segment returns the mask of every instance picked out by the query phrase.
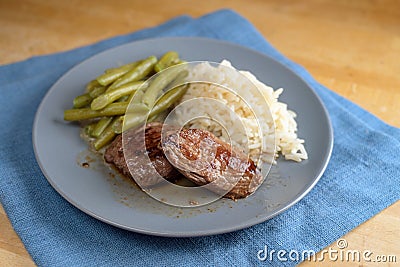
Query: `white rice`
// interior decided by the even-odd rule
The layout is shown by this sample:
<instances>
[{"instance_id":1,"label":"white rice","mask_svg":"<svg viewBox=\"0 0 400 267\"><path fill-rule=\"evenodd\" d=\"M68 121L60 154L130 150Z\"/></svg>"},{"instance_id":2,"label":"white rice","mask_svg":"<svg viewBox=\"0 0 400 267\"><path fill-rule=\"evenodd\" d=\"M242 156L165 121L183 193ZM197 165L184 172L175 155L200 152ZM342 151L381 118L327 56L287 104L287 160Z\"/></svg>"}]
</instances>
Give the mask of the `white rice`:
<instances>
[{"instance_id":1,"label":"white rice","mask_svg":"<svg viewBox=\"0 0 400 267\"><path fill-rule=\"evenodd\" d=\"M195 107L191 106L177 111L177 117L183 122L198 115L198 109L206 110L209 117L215 120L224 122L223 127L206 119L199 119L189 123L188 127L208 129L216 136L241 148L258 164L262 161L274 162L280 154L287 160L301 161L308 158L304 145L304 140L298 138L297 133L296 113L287 109L287 104L278 101L279 96L283 91L282 87L276 90L259 81L253 74L247 71L228 71L232 67L229 61L223 60L220 66L212 66L207 63L201 63L195 66L189 73L189 80L208 81L233 89L241 98L234 94L217 86L208 83L192 83L181 101L183 103L188 100L203 97L215 99L223 103L231 112L214 107L216 103L203 98ZM258 90L249 90L248 81L249 80L256 86ZM238 128L238 116L243 126L245 133ZM271 114L265 111L265 102L268 104ZM248 78L244 79L242 75ZM259 133L262 128L263 132Z\"/></svg>"}]
</instances>

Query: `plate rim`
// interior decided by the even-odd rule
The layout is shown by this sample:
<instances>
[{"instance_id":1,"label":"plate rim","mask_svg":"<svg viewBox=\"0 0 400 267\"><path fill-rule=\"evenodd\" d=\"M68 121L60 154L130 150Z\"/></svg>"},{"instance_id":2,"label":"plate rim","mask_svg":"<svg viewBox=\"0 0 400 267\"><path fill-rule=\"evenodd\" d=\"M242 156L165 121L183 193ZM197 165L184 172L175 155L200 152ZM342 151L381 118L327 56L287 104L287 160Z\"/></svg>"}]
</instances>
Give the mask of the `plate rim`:
<instances>
[{"instance_id":1,"label":"plate rim","mask_svg":"<svg viewBox=\"0 0 400 267\"><path fill-rule=\"evenodd\" d=\"M234 42L206 37L190 36L180 36L178 37L155 37L136 40L109 48L90 56L85 59L80 61L71 67L59 77L55 83L50 87L41 101L35 113L32 129L32 143L36 161L46 179L57 193L59 193L62 197L76 208L93 217L101 221L119 228L143 234L149 235L169 237L185 237L208 236L233 232L238 230L245 229L269 220L284 212L296 204L310 192L318 182L324 173L330 161L333 149L334 141L334 132L330 116L326 107L321 99L308 81L291 69L286 65L278 60L268 55L256 50L239 44ZM327 121L329 134L328 139L329 143L325 161L322 166L317 176L310 183L306 185L306 189L297 195L293 196L293 200L282 207L272 212L266 216L260 216L259 218L243 224L239 224L228 228L208 230L194 231L189 232L151 231L118 223L103 217L96 213L87 209L66 195L55 183L48 174L39 157L36 139L37 126L39 119L39 115L44 107L47 99L58 84L62 82L63 78L67 76L77 68L94 58L126 46L130 46L135 43L142 43L158 41L165 41L167 40L175 41L182 40L190 40L215 43L222 45L228 45L236 48L242 50L257 54L261 57L265 57L274 62L293 74L304 83L322 108L323 114Z\"/></svg>"}]
</instances>

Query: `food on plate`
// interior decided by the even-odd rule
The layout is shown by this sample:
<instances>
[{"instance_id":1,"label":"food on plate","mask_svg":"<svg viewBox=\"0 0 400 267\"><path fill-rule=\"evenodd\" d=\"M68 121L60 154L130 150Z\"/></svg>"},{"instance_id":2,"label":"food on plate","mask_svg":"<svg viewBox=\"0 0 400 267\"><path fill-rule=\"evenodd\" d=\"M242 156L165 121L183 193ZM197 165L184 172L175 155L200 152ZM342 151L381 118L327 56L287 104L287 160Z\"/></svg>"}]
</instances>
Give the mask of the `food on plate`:
<instances>
[{"instance_id":1,"label":"food on plate","mask_svg":"<svg viewBox=\"0 0 400 267\"><path fill-rule=\"evenodd\" d=\"M88 107L80 108L65 110L64 113L64 120L69 121L81 121L91 119L121 115L125 114L125 112L128 106L128 102L123 102L113 103L104 108L100 110L92 110L92 109Z\"/></svg>"},{"instance_id":2,"label":"food on plate","mask_svg":"<svg viewBox=\"0 0 400 267\"><path fill-rule=\"evenodd\" d=\"M86 126L86 134L91 144L96 150L100 150L109 144L122 130L126 112L134 112L142 114L133 120L124 122L127 127L134 127L140 125L144 120L148 112L150 112L150 119L154 120L163 112L172 106L185 92L186 86L179 86L168 92L159 99L157 99L158 94L169 84L177 81L183 78L187 73L184 68L174 68L169 71L167 67L182 63L177 53L173 51L169 51L159 60L154 56L118 67L105 70L105 72L87 84L85 93L76 97L73 101L73 108L64 111L64 120L69 121L83 121ZM156 69L163 72L154 79L150 84L146 82L148 78L157 72ZM139 102L128 105L134 96ZM135 97L137 92L142 97Z\"/></svg>"},{"instance_id":3,"label":"food on plate","mask_svg":"<svg viewBox=\"0 0 400 267\"><path fill-rule=\"evenodd\" d=\"M130 82L123 85L113 90L106 90L105 92L94 99L92 101L90 104L90 108L93 110L100 110L106 107L110 104L119 99L125 96L128 96L135 92L140 88L144 86L143 82L133 81L135 82Z\"/></svg>"},{"instance_id":4,"label":"food on plate","mask_svg":"<svg viewBox=\"0 0 400 267\"><path fill-rule=\"evenodd\" d=\"M176 51L169 51L159 58L152 56L118 67L108 69L86 85L86 91L73 99L73 108L64 111L64 120L69 121L79 121L82 126L82 135L96 151L103 154L105 162L117 168L123 175L134 179L143 189L160 184L165 180L173 182L183 177L199 186L205 185L208 189L232 199L244 198L252 194L263 182L261 167L265 162L272 163L282 154L286 160L302 161L307 158L304 141L297 136L296 114L277 99L284 89L274 90L260 81L248 71L237 71L226 59L217 67L206 62L197 64L191 68L184 64ZM198 105L184 106L176 111L176 124L169 124L165 121L171 109L189 100L205 98ZM201 117L194 119L200 109L206 110L207 115L216 121L227 122L224 129L217 123ZM229 112L221 112L209 99L217 100L234 113L237 119L233 118ZM243 77L252 83L258 94L251 91L243 81ZM239 120L243 125L245 130L240 131L235 124ZM212 82L195 83L190 81L206 81L212 78ZM270 112L266 111L263 104L267 103ZM233 88L232 92L223 88Z\"/></svg>"},{"instance_id":5,"label":"food on plate","mask_svg":"<svg viewBox=\"0 0 400 267\"><path fill-rule=\"evenodd\" d=\"M157 72L159 72L169 67L169 66L177 64L181 62L179 55L176 51L168 51L168 52L164 54L156 64L153 69Z\"/></svg>"},{"instance_id":6,"label":"food on plate","mask_svg":"<svg viewBox=\"0 0 400 267\"><path fill-rule=\"evenodd\" d=\"M284 156L286 160L293 160L299 162L308 158L307 153L304 147L304 140L297 137L297 124L295 120L296 114L292 111L288 109L287 104L280 102L278 98L283 91L282 88L275 90L258 80L253 74L248 71L229 71L233 67L229 61L223 60L218 67L213 66L206 62L197 65L189 72L189 79L194 80L206 80L211 78L214 84L201 83L195 83L191 84L185 95L182 97L181 102L200 97L206 97L218 100L224 103L231 108L242 122L247 130L249 153L251 158L256 162L258 162L257 156L261 154L266 161L272 158L276 158L280 154ZM244 138L240 136L236 136L239 132L236 126L236 121L226 119L227 115L214 108L214 102L202 102L202 108L207 110L212 118L226 122L225 128L229 131L229 136L223 132L221 127L215 123L211 123L207 119L191 121L188 126L192 128L197 128L206 129L225 141L228 141L230 136L234 145L241 148L245 148L247 144L243 142ZM196 115L196 109L187 108L179 111L183 121ZM262 99L249 90L245 80L243 76L252 82L258 89L264 98ZM238 96L245 96L252 109L260 116L254 117L252 112ZM263 124L262 128L270 130L263 133L262 140L257 133L259 126L258 124ZM266 101L270 110L271 115L263 109L264 105L262 104ZM215 84L223 85L225 87L233 89L236 94L230 92ZM270 151L275 151L275 157L269 156Z\"/></svg>"},{"instance_id":7,"label":"food on plate","mask_svg":"<svg viewBox=\"0 0 400 267\"><path fill-rule=\"evenodd\" d=\"M209 189L217 193L223 193L225 197L233 199L245 198L256 190L263 181L261 174L252 160L244 153L218 138L209 131L200 129L182 129L178 131L167 132L164 139L161 143L164 153L174 166L188 179L198 185L204 185L209 184Z\"/></svg>"},{"instance_id":8,"label":"food on plate","mask_svg":"<svg viewBox=\"0 0 400 267\"><path fill-rule=\"evenodd\" d=\"M143 129L130 129L126 131L123 140L122 135L118 135L114 140L107 148L104 153L104 158L106 162L114 166L124 175L128 177L133 178L130 172L129 168L136 170L137 177L134 179L140 179L140 185L143 187L149 187L160 183L160 179L155 174L153 168L143 168L142 165L148 165L148 157L157 172L161 176L169 181L173 181L180 178L180 174L170 163L165 156L160 146L161 136L161 132L163 124L159 122L151 122L146 125L144 131L145 132L144 143L140 135ZM127 160L125 158L123 148L124 146L132 148L133 152L128 154L133 156ZM146 157L143 155L149 155Z\"/></svg>"},{"instance_id":9,"label":"food on plate","mask_svg":"<svg viewBox=\"0 0 400 267\"><path fill-rule=\"evenodd\" d=\"M151 56L143 60L137 65L122 76L112 82L106 91L110 91L121 86L130 82L142 80L144 79L154 71L154 66L157 62L157 58L155 56ZM99 78L96 79L99 81Z\"/></svg>"}]
</instances>

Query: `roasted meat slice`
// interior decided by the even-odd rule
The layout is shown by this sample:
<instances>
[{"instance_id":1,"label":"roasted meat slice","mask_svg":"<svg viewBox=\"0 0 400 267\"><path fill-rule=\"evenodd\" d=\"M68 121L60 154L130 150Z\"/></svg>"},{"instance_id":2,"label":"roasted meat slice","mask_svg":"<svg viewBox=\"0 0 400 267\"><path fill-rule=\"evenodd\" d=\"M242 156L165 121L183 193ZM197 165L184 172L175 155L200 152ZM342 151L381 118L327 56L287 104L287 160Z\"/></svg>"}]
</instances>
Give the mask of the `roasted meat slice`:
<instances>
[{"instance_id":1,"label":"roasted meat slice","mask_svg":"<svg viewBox=\"0 0 400 267\"><path fill-rule=\"evenodd\" d=\"M256 190L263 181L261 174L252 160L248 158L246 154L218 138L208 131L200 129L182 129L179 131L172 131L166 134L162 141L162 148L169 161L188 179L198 185L204 185L209 184L209 189L215 192L224 194L224 197L235 199L245 198Z\"/></svg>"},{"instance_id":2,"label":"roasted meat slice","mask_svg":"<svg viewBox=\"0 0 400 267\"><path fill-rule=\"evenodd\" d=\"M164 155L159 145L161 140L161 131L164 124L157 122L147 123L145 127L145 138L140 136L143 132L143 128L127 130L124 134L124 138L122 138L122 134L117 136L105 151L104 156L105 161L113 165L124 175L132 178L132 176L127 165L127 161L131 168L135 173L135 177L136 183L140 178L140 187L149 187L157 184L161 182L160 178L157 173L167 180L172 181L182 176L169 162ZM124 154L124 147L129 149L128 156L128 160L126 161ZM149 166L149 158L153 166Z\"/></svg>"}]
</instances>

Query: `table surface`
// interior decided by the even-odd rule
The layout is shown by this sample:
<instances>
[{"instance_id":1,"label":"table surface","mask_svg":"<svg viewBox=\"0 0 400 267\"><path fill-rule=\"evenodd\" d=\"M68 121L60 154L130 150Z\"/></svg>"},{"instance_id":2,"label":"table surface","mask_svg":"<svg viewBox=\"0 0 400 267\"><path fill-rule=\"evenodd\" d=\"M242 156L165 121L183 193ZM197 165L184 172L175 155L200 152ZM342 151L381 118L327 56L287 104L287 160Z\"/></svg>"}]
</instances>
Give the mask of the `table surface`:
<instances>
[{"instance_id":1,"label":"table surface","mask_svg":"<svg viewBox=\"0 0 400 267\"><path fill-rule=\"evenodd\" d=\"M175 16L186 14L196 17L221 8L232 8L241 14L257 27L266 39L286 56L305 67L319 82L363 107L389 124L400 127L400 118L396 104L400 103L400 1L325 1L321 0L287 1L278 0L272 1L236 1L210 0L194 1L174 0L160 1L156 0L136 1L123 0L103 1L87 1L1 0L0 5L0 65L20 61L36 55L42 55L71 49L111 37L132 32L147 27L155 26ZM400 203L399 201L344 236L349 245L348 249L359 250L371 250L375 255L397 255L397 263L400 262ZM0 204L0 266L36 266L32 260L11 225ZM303 262L302 266L322 266L343 265L343 262L333 262L327 259L323 263ZM358 262L345 263L350 266L375 266L376 263ZM336 241L326 248L337 248ZM390 266L386 263L378 266Z\"/></svg>"}]
</instances>

